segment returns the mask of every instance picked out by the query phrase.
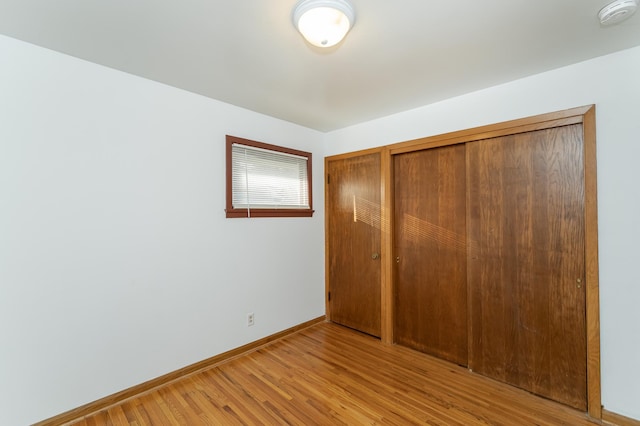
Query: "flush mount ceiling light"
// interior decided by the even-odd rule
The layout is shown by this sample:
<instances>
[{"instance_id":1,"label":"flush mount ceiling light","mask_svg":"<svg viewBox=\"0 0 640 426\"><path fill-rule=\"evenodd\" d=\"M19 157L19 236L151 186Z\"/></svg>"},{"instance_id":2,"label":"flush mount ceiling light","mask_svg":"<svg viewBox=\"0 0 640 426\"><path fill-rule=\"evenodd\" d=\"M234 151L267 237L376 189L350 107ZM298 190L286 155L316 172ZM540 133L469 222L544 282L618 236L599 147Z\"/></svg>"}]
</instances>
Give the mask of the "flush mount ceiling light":
<instances>
[{"instance_id":1,"label":"flush mount ceiling light","mask_svg":"<svg viewBox=\"0 0 640 426\"><path fill-rule=\"evenodd\" d=\"M633 15L637 8L637 0L616 0L606 5L599 11L598 16L602 25L610 25L615 24L627 19Z\"/></svg>"},{"instance_id":2,"label":"flush mount ceiling light","mask_svg":"<svg viewBox=\"0 0 640 426\"><path fill-rule=\"evenodd\" d=\"M354 9L348 1L344 0L299 0L295 7L292 16L294 25L307 41L313 45L320 47L330 47L335 45L341 41L354 24L355 16Z\"/></svg>"}]
</instances>

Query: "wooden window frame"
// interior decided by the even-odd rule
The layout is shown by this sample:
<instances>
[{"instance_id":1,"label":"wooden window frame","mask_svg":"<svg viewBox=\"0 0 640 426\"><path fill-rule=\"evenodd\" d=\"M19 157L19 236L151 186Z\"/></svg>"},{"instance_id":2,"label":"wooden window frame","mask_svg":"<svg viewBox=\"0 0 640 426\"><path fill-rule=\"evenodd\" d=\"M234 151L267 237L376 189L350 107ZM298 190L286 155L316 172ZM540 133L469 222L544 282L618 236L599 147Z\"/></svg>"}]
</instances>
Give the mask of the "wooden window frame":
<instances>
[{"instance_id":1,"label":"wooden window frame","mask_svg":"<svg viewBox=\"0 0 640 426\"><path fill-rule=\"evenodd\" d=\"M308 152L303 151L237 137L226 134L226 206L225 210L227 218L247 218L270 217L311 217L313 214L312 181L312 154ZM284 208L280 209L252 207L250 209L246 208L233 208L232 166L232 148L233 144L240 144L261 149L304 157L307 159L307 176L309 207L308 209L290 209Z\"/></svg>"}]
</instances>

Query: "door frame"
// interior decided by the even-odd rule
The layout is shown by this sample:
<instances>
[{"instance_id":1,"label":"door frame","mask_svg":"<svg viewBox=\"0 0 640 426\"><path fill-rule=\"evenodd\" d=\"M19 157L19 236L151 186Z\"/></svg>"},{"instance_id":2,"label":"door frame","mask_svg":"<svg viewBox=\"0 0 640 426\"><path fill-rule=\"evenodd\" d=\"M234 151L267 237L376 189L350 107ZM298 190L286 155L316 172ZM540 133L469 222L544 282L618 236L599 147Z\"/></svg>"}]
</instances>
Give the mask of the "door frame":
<instances>
[{"instance_id":1,"label":"door frame","mask_svg":"<svg viewBox=\"0 0 640 426\"><path fill-rule=\"evenodd\" d=\"M414 151L492 138L574 124L582 124L583 132L585 208L584 234L585 238L585 265L587 368L587 412L593 418L602 419L601 390L600 347L599 269L598 262L597 192L596 179L596 136L595 105L587 105L579 107L452 132L349 153L325 157L325 213L327 202L327 165L329 161L380 152L381 160L381 246L380 250L381 268L381 342L388 344L394 344L393 327L394 322L393 241L393 155ZM325 306L327 321L332 319L327 295L330 289L328 263L325 261ZM325 241L327 241L328 218L325 214ZM325 259L329 259L329 245L325 243Z\"/></svg>"}]
</instances>

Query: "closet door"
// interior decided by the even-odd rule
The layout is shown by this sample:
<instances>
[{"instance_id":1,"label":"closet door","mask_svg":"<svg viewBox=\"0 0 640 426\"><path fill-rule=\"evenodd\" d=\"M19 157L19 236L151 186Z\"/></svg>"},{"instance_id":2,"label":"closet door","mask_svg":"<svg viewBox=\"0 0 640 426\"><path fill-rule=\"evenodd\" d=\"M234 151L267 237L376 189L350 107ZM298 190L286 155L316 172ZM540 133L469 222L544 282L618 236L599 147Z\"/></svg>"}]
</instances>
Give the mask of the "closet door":
<instances>
[{"instance_id":1,"label":"closet door","mask_svg":"<svg viewBox=\"0 0 640 426\"><path fill-rule=\"evenodd\" d=\"M375 336L380 337L381 325L381 269L380 250L381 246L380 153L374 153L365 155L327 161L326 212L327 222L328 304L329 320Z\"/></svg>"},{"instance_id":2,"label":"closet door","mask_svg":"<svg viewBox=\"0 0 640 426\"><path fill-rule=\"evenodd\" d=\"M462 365L467 365L467 292L466 269L466 233L465 146L461 144L395 155L393 160L394 178L394 252L396 257L395 280L395 311L394 337L396 342Z\"/></svg>"},{"instance_id":3,"label":"closet door","mask_svg":"<svg viewBox=\"0 0 640 426\"><path fill-rule=\"evenodd\" d=\"M480 141L467 144L468 204L468 277L470 289L471 327L470 367L475 371L582 410L586 409L586 366L584 213L583 135L581 125L577 124Z\"/></svg>"}]
</instances>

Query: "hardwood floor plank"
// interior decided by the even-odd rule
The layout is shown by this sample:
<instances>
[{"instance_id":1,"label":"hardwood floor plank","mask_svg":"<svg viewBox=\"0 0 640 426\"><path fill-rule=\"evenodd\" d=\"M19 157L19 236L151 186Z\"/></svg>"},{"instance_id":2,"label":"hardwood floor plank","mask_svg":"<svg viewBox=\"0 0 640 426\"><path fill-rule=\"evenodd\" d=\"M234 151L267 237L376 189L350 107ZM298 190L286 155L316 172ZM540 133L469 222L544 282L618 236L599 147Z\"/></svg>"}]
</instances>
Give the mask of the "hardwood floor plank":
<instances>
[{"instance_id":1,"label":"hardwood floor plank","mask_svg":"<svg viewBox=\"0 0 640 426\"><path fill-rule=\"evenodd\" d=\"M116 425L125 424L131 424L129 421L122 408L122 406L114 406L107 410L110 419L112 423Z\"/></svg>"},{"instance_id":2,"label":"hardwood floor plank","mask_svg":"<svg viewBox=\"0 0 640 426\"><path fill-rule=\"evenodd\" d=\"M110 425L116 426L177 425L355 425L369 424L392 425L534 425L545 426L567 425L580 426L599 424L584 413L499 382L475 374L462 367L429 356L405 347L382 344L379 339L330 323L321 323L297 332L244 355L183 378L77 421L73 426Z\"/></svg>"}]
</instances>

